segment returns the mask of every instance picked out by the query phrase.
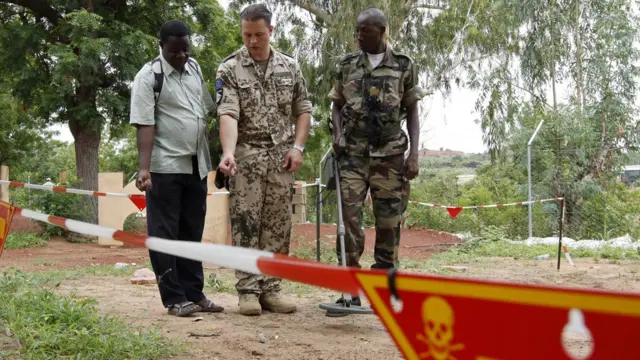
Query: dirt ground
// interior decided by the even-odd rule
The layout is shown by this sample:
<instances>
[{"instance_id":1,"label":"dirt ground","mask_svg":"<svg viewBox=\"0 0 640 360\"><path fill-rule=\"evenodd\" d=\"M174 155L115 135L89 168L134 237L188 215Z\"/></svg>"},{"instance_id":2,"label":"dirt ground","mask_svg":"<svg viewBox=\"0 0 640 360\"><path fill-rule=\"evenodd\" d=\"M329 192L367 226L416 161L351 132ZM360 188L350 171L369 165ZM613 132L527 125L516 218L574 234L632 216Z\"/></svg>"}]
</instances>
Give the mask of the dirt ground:
<instances>
[{"instance_id":1,"label":"dirt ground","mask_svg":"<svg viewBox=\"0 0 640 360\"><path fill-rule=\"evenodd\" d=\"M38 264L45 260L48 264L47 269L62 269L96 264L135 263L140 263L148 260L148 252L145 248L117 247L113 248L92 244L73 244L59 238L49 240L49 245L45 247L10 250L5 250L0 260L0 268L13 267L28 270L37 270L42 268ZM448 248L461 242L458 238L453 235L439 231L403 229L400 252L401 257L417 260L426 259L431 254L436 251ZM295 250L299 244L304 244L315 252L317 230L315 224L298 224L293 227L293 238L291 250ZM40 225L18 215L13 218L10 232L25 231L35 232L40 229ZM321 242L334 248L337 235L337 227L330 225L322 225L321 230ZM375 240L375 229L368 227L365 231L365 253L372 254ZM227 244L231 244L230 235L227 239Z\"/></svg>"},{"instance_id":2,"label":"dirt ground","mask_svg":"<svg viewBox=\"0 0 640 360\"><path fill-rule=\"evenodd\" d=\"M225 307L225 312L218 314L200 314L202 320L196 321L192 318L178 318L167 315L160 302L156 285L131 285L127 277L87 277L63 282L59 291L97 298L102 313L120 315L131 325L159 328L167 335L185 341L190 353L173 359L326 359L402 359L401 355L379 319L374 315L364 315L335 318L326 317L325 312L318 307L319 303L336 301L338 294L315 288L286 292L285 296L297 302L299 310L296 314L282 315L266 313L259 317L245 317L237 314L237 297L232 293L207 293L213 300ZM455 271L435 269L446 275L526 283L640 292L640 264L621 262L596 262L591 259L575 259L577 267L570 267L565 261L560 272L556 272L554 260L535 261L496 258L479 260L469 264L454 264L462 267ZM80 265L111 264L122 262L144 264L148 258L146 250L135 248L107 248L89 244L71 244L55 238L44 248L5 251L0 259L0 269L11 267L30 271L70 268ZM426 231L404 231L401 258L426 259L439 247L429 245L457 243L458 239L449 234ZM295 234L315 245L315 225L295 226ZM214 275L232 280L232 270L207 265L204 276ZM571 338L568 344L569 348L580 353L586 353L590 343ZM367 229L367 253L371 254L374 231ZM322 235L335 235L335 227L323 226Z\"/></svg>"}]
</instances>

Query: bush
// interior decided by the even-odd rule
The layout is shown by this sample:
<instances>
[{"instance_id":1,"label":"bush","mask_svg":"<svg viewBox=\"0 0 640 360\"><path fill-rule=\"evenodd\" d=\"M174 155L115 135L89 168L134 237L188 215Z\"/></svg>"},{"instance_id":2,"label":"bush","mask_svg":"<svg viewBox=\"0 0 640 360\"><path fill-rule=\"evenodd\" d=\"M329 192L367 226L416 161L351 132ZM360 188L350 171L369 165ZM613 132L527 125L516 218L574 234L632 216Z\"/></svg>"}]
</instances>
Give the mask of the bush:
<instances>
[{"instance_id":1,"label":"bush","mask_svg":"<svg viewBox=\"0 0 640 360\"><path fill-rule=\"evenodd\" d=\"M41 235L28 232L13 232L8 235L5 245L4 249L15 249L35 247L45 246L48 242L42 239Z\"/></svg>"},{"instance_id":2,"label":"bush","mask_svg":"<svg viewBox=\"0 0 640 360\"><path fill-rule=\"evenodd\" d=\"M60 193L41 190L17 189L13 188L10 194L13 203L20 207L44 213L74 220L85 221L89 219L88 214L91 214L93 205L87 201L87 196L68 193ZM62 236L68 239L72 239L68 230L42 222L43 228L42 234L46 239L55 236ZM70 183L69 187L78 188L79 184L76 180L69 178Z\"/></svg>"}]
</instances>

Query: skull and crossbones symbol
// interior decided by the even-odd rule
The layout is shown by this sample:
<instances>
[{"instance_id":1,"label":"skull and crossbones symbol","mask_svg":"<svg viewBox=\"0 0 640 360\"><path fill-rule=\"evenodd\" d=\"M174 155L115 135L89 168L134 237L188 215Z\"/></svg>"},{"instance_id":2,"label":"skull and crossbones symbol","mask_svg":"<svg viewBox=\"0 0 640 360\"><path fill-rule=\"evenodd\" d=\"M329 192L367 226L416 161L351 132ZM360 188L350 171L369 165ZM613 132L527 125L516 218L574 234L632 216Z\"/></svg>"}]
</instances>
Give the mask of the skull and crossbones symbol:
<instances>
[{"instance_id":1,"label":"skull and crossbones symbol","mask_svg":"<svg viewBox=\"0 0 640 360\"><path fill-rule=\"evenodd\" d=\"M450 353L464 349L464 344L451 344L454 334L453 330L454 318L454 314L452 308L442 297L432 296L425 300L422 306L422 316L424 327L424 334L418 334L417 339L425 343L428 347L428 351L420 354L420 359L425 359L431 357L435 360L457 360Z\"/></svg>"}]
</instances>

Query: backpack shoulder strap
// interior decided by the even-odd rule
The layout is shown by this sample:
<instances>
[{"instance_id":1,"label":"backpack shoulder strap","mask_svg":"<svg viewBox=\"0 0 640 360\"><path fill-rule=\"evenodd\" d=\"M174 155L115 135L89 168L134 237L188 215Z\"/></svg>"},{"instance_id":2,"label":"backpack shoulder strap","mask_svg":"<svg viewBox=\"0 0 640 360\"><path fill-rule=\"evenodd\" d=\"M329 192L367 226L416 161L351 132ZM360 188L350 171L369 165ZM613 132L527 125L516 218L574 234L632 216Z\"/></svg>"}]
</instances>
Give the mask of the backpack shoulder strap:
<instances>
[{"instance_id":1,"label":"backpack shoulder strap","mask_svg":"<svg viewBox=\"0 0 640 360\"><path fill-rule=\"evenodd\" d=\"M192 69L197 73L201 80L201 83L204 83L204 80L202 75L200 71L199 72L199 67L197 63L191 58L189 58L188 61L189 64Z\"/></svg>"},{"instance_id":2,"label":"backpack shoulder strap","mask_svg":"<svg viewBox=\"0 0 640 360\"><path fill-rule=\"evenodd\" d=\"M163 86L164 75L163 71L162 62L159 56L153 60L151 64L151 68L154 74L155 80L153 89L154 93L155 102L157 103Z\"/></svg>"}]
</instances>

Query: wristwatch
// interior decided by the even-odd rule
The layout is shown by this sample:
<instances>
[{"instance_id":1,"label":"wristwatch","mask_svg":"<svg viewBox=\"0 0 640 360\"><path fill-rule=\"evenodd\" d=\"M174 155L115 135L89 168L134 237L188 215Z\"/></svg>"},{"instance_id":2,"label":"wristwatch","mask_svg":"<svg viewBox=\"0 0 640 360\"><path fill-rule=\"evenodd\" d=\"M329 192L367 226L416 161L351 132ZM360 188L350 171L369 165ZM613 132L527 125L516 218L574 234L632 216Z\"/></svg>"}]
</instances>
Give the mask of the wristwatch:
<instances>
[{"instance_id":1,"label":"wristwatch","mask_svg":"<svg viewBox=\"0 0 640 360\"><path fill-rule=\"evenodd\" d=\"M300 146L296 144L295 145L294 143L293 148L298 150L302 153L304 153L304 147Z\"/></svg>"}]
</instances>

